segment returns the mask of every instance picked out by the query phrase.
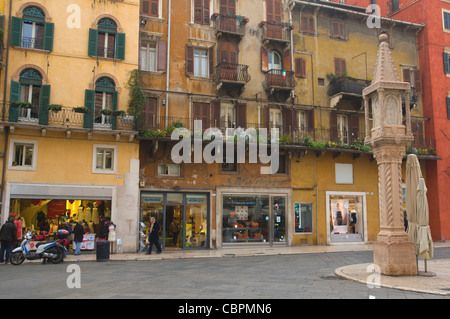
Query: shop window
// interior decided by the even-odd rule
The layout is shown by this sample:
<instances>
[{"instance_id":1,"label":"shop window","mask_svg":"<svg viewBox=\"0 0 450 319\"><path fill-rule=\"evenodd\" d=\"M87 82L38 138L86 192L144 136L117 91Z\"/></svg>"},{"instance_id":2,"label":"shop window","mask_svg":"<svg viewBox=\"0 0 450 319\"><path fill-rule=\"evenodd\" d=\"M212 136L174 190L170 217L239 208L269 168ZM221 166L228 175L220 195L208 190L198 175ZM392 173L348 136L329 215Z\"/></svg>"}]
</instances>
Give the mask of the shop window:
<instances>
[{"instance_id":1,"label":"shop window","mask_svg":"<svg viewBox=\"0 0 450 319\"><path fill-rule=\"evenodd\" d=\"M22 12L23 16L22 18L12 17L11 24L11 45L14 46L32 49L37 49L41 50L52 51L53 47L54 24L52 23L45 22L45 13L39 8L35 6L28 6Z\"/></svg>"},{"instance_id":2,"label":"shop window","mask_svg":"<svg viewBox=\"0 0 450 319\"><path fill-rule=\"evenodd\" d=\"M335 180L336 184L353 184L353 165L351 164L343 164L335 163Z\"/></svg>"},{"instance_id":3,"label":"shop window","mask_svg":"<svg viewBox=\"0 0 450 319\"><path fill-rule=\"evenodd\" d=\"M12 139L10 146L9 169L22 170L36 170L37 152L37 141L29 140L20 140Z\"/></svg>"},{"instance_id":4,"label":"shop window","mask_svg":"<svg viewBox=\"0 0 450 319\"><path fill-rule=\"evenodd\" d=\"M93 171L93 173L102 173L115 174L117 170L117 146L111 145L94 145Z\"/></svg>"},{"instance_id":5,"label":"shop window","mask_svg":"<svg viewBox=\"0 0 450 319\"><path fill-rule=\"evenodd\" d=\"M116 22L108 18L104 18L99 20L97 29L89 29L89 40L88 55L90 56L114 59L123 60L125 59L125 33L117 33L117 26Z\"/></svg>"},{"instance_id":6,"label":"shop window","mask_svg":"<svg viewBox=\"0 0 450 319\"><path fill-rule=\"evenodd\" d=\"M295 213L294 219L295 227L295 233L298 234L307 233L311 233L313 230L312 226L313 214L312 207L312 203L295 203L294 207Z\"/></svg>"},{"instance_id":7,"label":"shop window","mask_svg":"<svg viewBox=\"0 0 450 319\"><path fill-rule=\"evenodd\" d=\"M158 164L158 176L162 176L179 177L181 173L181 170L180 165L174 164Z\"/></svg>"}]
</instances>

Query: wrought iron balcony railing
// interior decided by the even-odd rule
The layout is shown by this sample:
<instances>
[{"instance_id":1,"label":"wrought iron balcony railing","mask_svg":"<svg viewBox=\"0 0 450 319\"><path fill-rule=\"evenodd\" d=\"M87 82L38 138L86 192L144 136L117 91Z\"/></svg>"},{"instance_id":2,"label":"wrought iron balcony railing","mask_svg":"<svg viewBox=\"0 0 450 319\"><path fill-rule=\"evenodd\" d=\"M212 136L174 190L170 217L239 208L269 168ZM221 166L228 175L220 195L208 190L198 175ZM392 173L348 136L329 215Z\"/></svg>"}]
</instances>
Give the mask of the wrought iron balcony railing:
<instances>
[{"instance_id":1,"label":"wrought iron balcony railing","mask_svg":"<svg viewBox=\"0 0 450 319\"><path fill-rule=\"evenodd\" d=\"M248 66L246 65L227 63L224 62L219 64L216 68L216 82L227 82L244 84L250 81L250 76L248 72Z\"/></svg>"},{"instance_id":2,"label":"wrought iron balcony railing","mask_svg":"<svg viewBox=\"0 0 450 319\"><path fill-rule=\"evenodd\" d=\"M239 16L235 16L220 14L214 14L212 18L213 18L215 28L217 33L221 33L231 35L235 35L241 37L245 35L245 26L248 21L248 19L244 17Z\"/></svg>"},{"instance_id":3,"label":"wrought iron balcony railing","mask_svg":"<svg viewBox=\"0 0 450 319\"><path fill-rule=\"evenodd\" d=\"M275 88L286 89L293 89L295 86L295 81L294 72L292 71L279 70L271 69L265 74L265 78L264 87L267 89Z\"/></svg>"},{"instance_id":4,"label":"wrought iron balcony railing","mask_svg":"<svg viewBox=\"0 0 450 319\"><path fill-rule=\"evenodd\" d=\"M363 89L370 85L371 82L367 80L357 79L352 78L344 76L342 76L331 80L329 84L328 95L333 96L340 93L348 93L362 96Z\"/></svg>"},{"instance_id":5,"label":"wrought iron balcony railing","mask_svg":"<svg viewBox=\"0 0 450 319\"><path fill-rule=\"evenodd\" d=\"M270 41L275 41L279 42L288 43L291 41L291 28L286 26L282 24L278 24L271 22L263 22L259 24L262 28L262 40L263 42Z\"/></svg>"}]
</instances>

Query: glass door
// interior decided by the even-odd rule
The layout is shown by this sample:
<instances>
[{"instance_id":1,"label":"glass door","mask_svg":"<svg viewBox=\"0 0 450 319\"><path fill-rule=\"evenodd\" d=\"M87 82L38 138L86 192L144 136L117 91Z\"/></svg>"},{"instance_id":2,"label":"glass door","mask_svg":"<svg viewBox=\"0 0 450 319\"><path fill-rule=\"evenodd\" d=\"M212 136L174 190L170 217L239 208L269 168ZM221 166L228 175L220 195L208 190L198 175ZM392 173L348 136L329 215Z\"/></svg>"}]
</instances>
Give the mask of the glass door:
<instances>
[{"instance_id":1,"label":"glass door","mask_svg":"<svg viewBox=\"0 0 450 319\"><path fill-rule=\"evenodd\" d=\"M271 227L273 230L273 243L286 242L286 212L285 197L277 196L271 197L272 209L273 214L272 215L272 223Z\"/></svg>"},{"instance_id":2,"label":"glass door","mask_svg":"<svg viewBox=\"0 0 450 319\"><path fill-rule=\"evenodd\" d=\"M167 204L165 212L166 222L165 233L164 248L178 249L183 247L182 236L183 211L183 205L175 205Z\"/></svg>"}]
</instances>

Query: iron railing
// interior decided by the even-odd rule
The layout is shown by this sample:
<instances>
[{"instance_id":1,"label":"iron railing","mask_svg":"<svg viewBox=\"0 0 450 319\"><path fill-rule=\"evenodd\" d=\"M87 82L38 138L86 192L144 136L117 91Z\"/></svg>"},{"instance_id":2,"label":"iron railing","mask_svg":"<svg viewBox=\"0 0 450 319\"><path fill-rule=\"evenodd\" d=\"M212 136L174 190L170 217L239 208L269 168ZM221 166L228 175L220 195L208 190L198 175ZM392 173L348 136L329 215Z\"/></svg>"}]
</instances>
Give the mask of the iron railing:
<instances>
[{"instance_id":1,"label":"iron railing","mask_svg":"<svg viewBox=\"0 0 450 319\"><path fill-rule=\"evenodd\" d=\"M215 16L213 20L214 20L214 25L217 32L220 32L233 35L244 36L245 32L245 23L237 18L236 16L232 16L222 15L218 14L220 15Z\"/></svg>"},{"instance_id":2,"label":"iron railing","mask_svg":"<svg viewBox=\"0 0 450 319\"><path fill-rule=\"evenodd\" d=\"M286 43L291 41L290 40L291 31L284 26L283 25L268 23L264 23L262 26L262 38L263 42L266 41L275 41L282 42Z\"/></svg>"},{"instance_id":3,"label":"iron railing","mask_svg":"<svg viewBox=\"0 0 450 319\"><path fill-rule=\"evenodd\" d=\"M229 82L246 83L250 81L250 76L248 72L248 65L235 64L223 62L216 67L216 82Z\"/></svg>"},{"instance_id":4,"label":"iron railing","mask_svg":"<svg viewBox=\"0 0 450 319\"><path fill-rule=\"evenodd\" d=\"M295 81L294 72L292 71L278 70L272 69L265 73L265 81L264 85L266 89L275 87L276 88L280 88L293 89L295 86Z\"/></svg>"},{"instance_id":5,"label":"iron railing","mask_svg":"<svg viewBox=\"0 0 450 319\"><path fill-rule=\"evenodd\" d=\"M329 84L328 93L329 96L333 96L340 93L349 93L363 96L362 95L363 89L370 85L371 82L367 80L357 79L352 78L344 76L342 76L331 80Z\"/></svg>"}]
</instances>

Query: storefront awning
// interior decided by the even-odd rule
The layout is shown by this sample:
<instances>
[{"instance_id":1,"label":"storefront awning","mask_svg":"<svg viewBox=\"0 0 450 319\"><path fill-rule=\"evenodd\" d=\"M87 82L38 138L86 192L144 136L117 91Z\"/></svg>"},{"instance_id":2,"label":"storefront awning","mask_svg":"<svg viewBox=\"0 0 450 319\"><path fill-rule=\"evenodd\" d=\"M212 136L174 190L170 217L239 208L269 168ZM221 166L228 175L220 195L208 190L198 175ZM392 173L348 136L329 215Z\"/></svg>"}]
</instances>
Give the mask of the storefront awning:
<instances>
[{"instance_id":1,"label":"storefront awning","mask_svg":"<svg viewBox=\"0 0 450 319\"><path fill-rule=\"evenodd\" d=\"M85 200L112 200L113 187L105 187L97 186L93 187L89 186L72 186L50 185L11 185L10 198L35 199L48 199Z\"/></svg>"}]
</instances>

